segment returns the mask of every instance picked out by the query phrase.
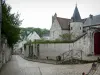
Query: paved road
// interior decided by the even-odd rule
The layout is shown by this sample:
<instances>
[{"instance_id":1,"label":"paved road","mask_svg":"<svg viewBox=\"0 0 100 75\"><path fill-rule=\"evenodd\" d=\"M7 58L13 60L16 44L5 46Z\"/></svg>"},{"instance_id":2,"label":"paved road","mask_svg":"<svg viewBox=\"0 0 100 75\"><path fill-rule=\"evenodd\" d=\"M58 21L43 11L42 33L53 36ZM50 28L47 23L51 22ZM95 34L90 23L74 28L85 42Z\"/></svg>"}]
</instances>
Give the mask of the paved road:
<instances>
[{"instance_id":1,"label":"paved road","mask_svg":"<svg viewBox=\"0 0 100 75\"><path fill-rule=\"evenodd\" d=\"M19 56L17 55L13 55L12 60L5 65L1 71L0 75L81 75L82 72L88 72L91 66L91 64L84 64L80 65L82 64L78 65L57 65L47 64L35 62L25 60Z\"/></svg>"}]
</instances>

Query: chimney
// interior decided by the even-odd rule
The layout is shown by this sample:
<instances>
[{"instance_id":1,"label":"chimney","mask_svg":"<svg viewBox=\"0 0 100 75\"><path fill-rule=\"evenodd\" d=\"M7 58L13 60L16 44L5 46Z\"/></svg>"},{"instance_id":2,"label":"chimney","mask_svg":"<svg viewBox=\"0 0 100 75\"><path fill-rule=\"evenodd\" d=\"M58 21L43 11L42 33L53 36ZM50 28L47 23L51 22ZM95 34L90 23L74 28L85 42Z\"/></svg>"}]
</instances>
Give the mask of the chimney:
<instances>
[{"instance_id":1,"label":"chimney","mask_svg":"<svg viewBox=\"0 0 100 75\"><path fill-rule=\"evenodd\" d=\"M89 16L92 20L93 19L93 15L90 14Z\"/></svg>"},{"instance_id":2,"label":"chimney","mask_svg":"<svg viewBox=\"0 0 100 75\"><path fill-rule=\"evenodd\" d=\"M53 17L52 15L52 24L57 17L57 14L55 13Z\"/></svg>"},{"instance_id":3,"label":"chimney","mask_svg":"<svg viewBox=\"0 0 100 75\"><path fill-rule=\"evenodd\" d=\"M57 16L56 12L54 16L57 17Z\"/></svg>"},{"instance_id":4,"label":"chimney","mask_svg":"<svg viewBox=\"0 0 100 75\"><path fill-rule=\"evenodd\" d=\"M52 16L52 24L54 21L54 16Z\"/></svg>"}]
</instances>

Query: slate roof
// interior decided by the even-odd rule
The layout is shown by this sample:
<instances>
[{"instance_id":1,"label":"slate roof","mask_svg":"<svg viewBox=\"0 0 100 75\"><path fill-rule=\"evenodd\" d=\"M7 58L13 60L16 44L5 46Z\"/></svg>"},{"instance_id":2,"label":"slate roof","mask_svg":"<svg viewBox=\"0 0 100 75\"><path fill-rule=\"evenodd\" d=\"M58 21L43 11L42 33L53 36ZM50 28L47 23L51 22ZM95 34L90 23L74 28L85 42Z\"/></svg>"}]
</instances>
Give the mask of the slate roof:
<instances>
[{"instance_id":1,"label":"slate roof","mask_svg":"<svg viewBox=\"0 0 100 75\"><path fill-rule=\"evenodd\" d=\"M80 22L81 20L80 14L78 10L77 5L76 5L73 15L71 18L73 21L74 22Z\"/></svg>"},{"instance_id":2,"label":"slate roof","mask_svg":"<svg viewBox=\"0 0 100 75\"><path fill-rule=\"evenodd\" d=\"M84 26L89 26L96 25L100 24L100 15L95 15L97 16L88 17L84 23Z\"/></svg>"},{"instance_id":3,"label":"slate roof","mask_svg":"<svg viewBox=\"0 0 100 75\"><path fill-rule=\"evenodd\" d=\"M49 33L43 34L43 36L49 36L50 35L50 31Z\"/></svg>"},{"instance_id":4,"label":"slate roof","mask_svg":"<svg viewBox=\"0 0 100 75\"><path fill-rule=\"evenodd\" d=\"M64 30L69 30L70 28L69 24L70 20L70 19L63 18L57 17L57 19L63 31Z\"/></svg>"},{"instance_id":5,"label":"slate roof","mask_svg":"<svg viewBox=\"0 0 100 75\"><path fill-rule=\"evenodd\" d=\"M82 21L80 22L84 23L85 23L85 22L87 18L85 18L80 20Z\"/></svg>"}]
</instances>

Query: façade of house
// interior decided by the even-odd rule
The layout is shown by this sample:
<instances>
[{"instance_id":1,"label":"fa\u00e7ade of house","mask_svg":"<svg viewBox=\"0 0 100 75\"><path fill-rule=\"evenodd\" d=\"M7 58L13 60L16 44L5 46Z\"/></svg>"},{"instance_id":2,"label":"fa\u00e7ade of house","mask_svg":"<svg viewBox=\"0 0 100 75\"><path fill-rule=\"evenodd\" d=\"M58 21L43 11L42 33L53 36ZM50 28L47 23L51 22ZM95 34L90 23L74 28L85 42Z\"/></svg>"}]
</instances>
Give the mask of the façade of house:
<instances>
[{"instance_id":1,"label":"fa\u00e7ade of house","mask_svg":"<svg viewBox=\"0 0 100 75\"><path fill-rule=\"evenodd\" d=\"M73 15L71 18L71 19L64 18L58 17L57 16L56 12L54 16L52 16L52 25L50 31L50 40L52 40L61 39L60 35L68 33L69 34L70 34L74 35L73 39L76 39L76 37L80 37L81 38L77 39L77 41L80 40L79 43L75 43L77 44L77 46L81 44L81 47L83 51L87 51L89 54L93 54L98 55L100 54L100 15L96 15L96 16L91 15L87 18L83 19L82 20L80 14L78 10L77 5L76 5Z\"/></svg>"}]
</instances>

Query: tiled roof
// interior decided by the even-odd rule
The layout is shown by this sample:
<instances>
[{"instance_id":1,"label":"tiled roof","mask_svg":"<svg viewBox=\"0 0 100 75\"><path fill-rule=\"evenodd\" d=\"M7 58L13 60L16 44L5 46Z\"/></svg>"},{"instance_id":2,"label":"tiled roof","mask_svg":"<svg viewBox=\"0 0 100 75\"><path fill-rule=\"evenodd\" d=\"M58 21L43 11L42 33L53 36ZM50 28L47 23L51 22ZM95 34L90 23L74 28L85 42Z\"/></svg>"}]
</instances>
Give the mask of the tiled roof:
<instances>
[{"instance_id":1,"label":"tiled roof","mask_svg":"<svg viewBox=\"0 0 100 75\"><path fill-rule=\"evenodd\" d=\"M87 18L85 22L84 21L84 26L89 26L96 25L100 24L100 15L95 15L97 16L94 16Z\"/></svg>"},{"instance_id":2,"label":"tiled roof","mask_svg":"<svg viewBox=\"0 0 100 75\"><path fill-rule=\"evenodd\" d=\"M70 28L69 24L70 20L70 19L63 18L57 17L57 19L63 31L64 30L69 30Z\"/></svg>"}]
</instances>

